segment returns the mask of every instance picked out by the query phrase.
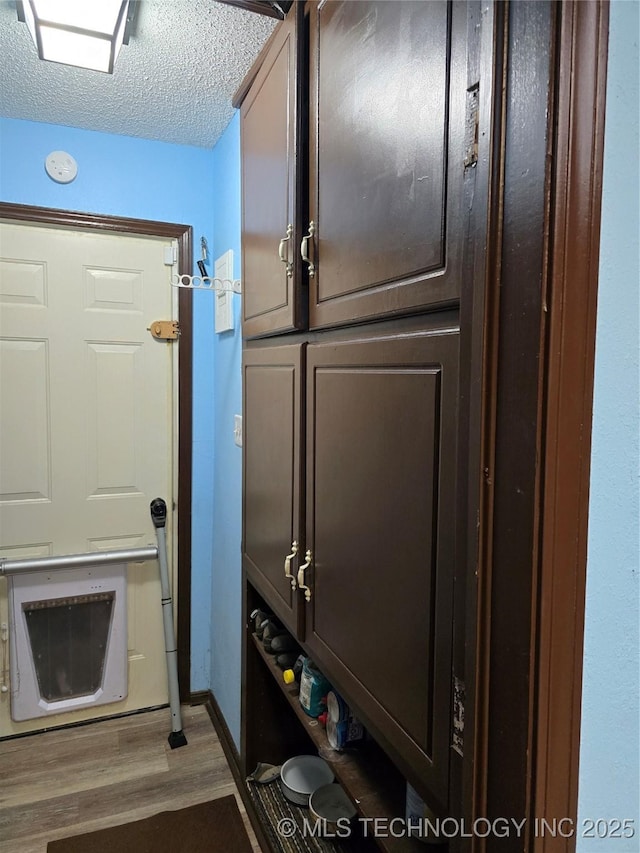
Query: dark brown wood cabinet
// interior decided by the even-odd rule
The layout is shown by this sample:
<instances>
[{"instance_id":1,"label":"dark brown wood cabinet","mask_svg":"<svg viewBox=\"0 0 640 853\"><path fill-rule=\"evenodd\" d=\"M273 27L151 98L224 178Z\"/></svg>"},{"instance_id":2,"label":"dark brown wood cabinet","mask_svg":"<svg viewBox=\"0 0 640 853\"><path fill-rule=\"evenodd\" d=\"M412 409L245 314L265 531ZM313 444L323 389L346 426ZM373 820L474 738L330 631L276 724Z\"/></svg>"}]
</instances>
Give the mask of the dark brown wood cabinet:
<instances>
[{"instance_id":1,"label":"dark brown wood cabinet","mask_svg":"<svg viewBox=\"0 0 640 853\"><path fill-rule=\"evenodd\" d=\"M365 817L392 818L404 815L405 778L419 785L439 814L447 814L452 703L451 694L453 602L455 555L459 332L455 312L445 312L419 322L361 327L357 336L346 330L247 344L243 355L244 415L243 563L246 603L243 754L247 773L259 762L279 763L304 748L304 734L335 765L336 774ZM274 613L356 711L373 740L347 756L331 752L321 729L313 730L274 663L252 636L253 626L247 615L256 606ZM420 849L419 843L404 839L403 846L381 843L387 851Z\"/></svg>"},{"instance_id":2,"label":"dark brown wood cabinet","mask_svg":"<svg viewBox=\"0 0 640 853\"><path fill-rule=\"evenodd\" d=\"M455 497L459 330L431 328L422 332L348 341L311 343L307 350L307 466L306 543L310 564L304 579L309 588L305 611L305 643L314 660L357 707L378 741L401 759L404 767L422 779L444 810L447 804L448 760L450 740L452 604L455 552Z\"/></svg>"},{"instance_id":3,"label":"dark brown wood cabinet","mask_svg":"<svg viewBox=\"0 0 640 853\"><path fill-rule=\"evenodd\" d=\"M259 71L241 107L243 211L243 334L247 339L307 328L318 329L408 314L455 305L460 295L463 250L464 174L475 162L478 91L468 84L469 14L468 4L415 0L394 3L366 0L355 3L328 1L296 5L274 36Z\"/></svg>"},{"instance_id":4,"label":"dark brown wood cabinet","mask_svg":"<svg viewBox=\"0 0 640 853\"><path fill-rule=\"evenodd\" d=\"M273 611L357 708L381 743L395 751L403 764L428 781L433 796L446 808L451 704L450 682L454 561L456 447L459 329L436 325L407 335L370 333L355 340L335 339L249 349L244 352L244 437L243 560L247 578ZM301 490L306 482L306 514L302 514ZM303 354L306 365L303 391Z\"/></svg>"},{"instance_id":5,"label":"dark brown wood cabinet","mask_svg":"<svg viewBox=\"0 0 640 853\"><path fill-rule=\"evenodd\" d=\"M295 635L299 633L300 598L285 571L285 565L291 574L298 565L298 548L302 546L301 492L303 480L301 445L303 441L301 429L302 358L304 347L303 343L244 351L243 359L243 564L249 579L269 603L272 610Z\"/></svg>"},{"instance_id":6,"label":"dark brown wood cabinet","mask_svg":"<svg viewBox=\"0 0 640 853\"><path fill-rule=\"evenodd\" d=\"M299 89L297 85L299 42L297 36L299 15L293 11L275 32L257 75L242 104L241 115L242 155L242 250L243 292L242 309L243 335L248 336L284 332L303 327L306 321L303 311L303 294L299 285L300 271L298 257L300 212L297 204L299 151L296 146Z\"/></svg>"},{"instance_id":7,"label":"dark brown wood cabinet","mask_svg":"<svg viewBox=\"0 0 640 853\"><path fill-rule=\"evenodd\" d=\"M279 763L297 751L321 751L364 817L402 817L406 779L435 811L471 825L476 817L526 819L527 831L494 841L457 833L448 839L447 853L492 849L519 853L545 844L533 836L534 819L553 800L576 807L577 761L569 785L548 767L565 768L563 751L550 763L558 731L577 733L576 706L566 707L559 730L550 696L565 696L566 660L577 660L574 634L558 653L552 684L547 667L553 613L580 612L572 577L558 586L556 535L572 556L585 537L582 466L569 464L576 513L569 517L544 503L563 443L556 443L558 389L573 387L584 337L566 336L567 293L582 295L586 279L595 305L595 273L585 278L565 262L577 208L584 212L584 258L594 272L606 42L606 4L467 2L301 0L275 35L243 106L245 411L243 584L244 616L242 759L246 773L259 761ZM274 611L360 716L372 738L357 749L335 756L252 633L248 615L255 606ZM565 404L580 435L587 435L589 392ZM378 837L378 846L393 853L422 848L411 840ZM283 59L290 26L297 26L296 49ZM577 756L577 735L567 749Z\"/></svg>"},{"instance_id":8,"label":"dark brown wood cabinet","mask_svg":"<svg viewBox=\"0 0 640 853\"><path fill-rule=\"evenodd\" d=\"M453 302L459 297L461 199L465 154L466 82L459 78L467 59L467 8L465 3L411 2L327 2L310 5L309 168L308 239L309 326L316 328L414 312Z\"/></svg>"},{"instance_id":9,"label":"dark brown wood cabinet","mask_svg":"<svg viewBox=\"0 0 640 853\"><path fill-rule=\"evenodd\" d=\"M242 107L243 207L244 460L243 537L245 616L254 605L273 611L351 705L386 758L388 768L365 785L391 786L387 816L403 816L404 779L408 779L440 816L458 813L451 796L455 650L457 531L462 529L458 448L461 413L461 301L484 276L482 245L468 253L472 203L477 189L479 5L453 2L327 2L299 3L275 35ZM243 734L245 771L253 761L282 761L290 732L273 735L283 711L282 685L273 686L273 667L266 668L246 622ZM297 122L297 152L290 151L292 121ZM364 803L367 797L357 785L350 793ZM300 62L294 81L291 56Z\"/></svg>"}]
</instances>

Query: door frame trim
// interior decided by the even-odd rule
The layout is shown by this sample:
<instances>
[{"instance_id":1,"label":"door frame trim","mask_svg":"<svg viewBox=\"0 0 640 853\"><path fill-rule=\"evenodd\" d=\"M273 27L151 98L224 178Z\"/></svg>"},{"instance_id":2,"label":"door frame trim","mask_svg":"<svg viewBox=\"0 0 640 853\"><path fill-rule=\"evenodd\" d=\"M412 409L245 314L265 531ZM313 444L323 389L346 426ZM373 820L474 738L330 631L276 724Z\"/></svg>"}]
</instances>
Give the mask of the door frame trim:
<instances>
[{"instance_id":1,"label":"door frame trim","mask_svg":"<svg viewBox=\"0 0 640 853\"><path fill-rule=\"evenodd\" d=\"M544 443L539 582L535 727L537 738L533 766L536 816L569 817L577 824L587 546L599 256L609 9L607 0L591 3L563 2L559 22L554 184L551 214L551 243L548 294L549 320L546 351ZM574 850L575 839L541 836L534 839L535 852Z\"/></svg>"},{"instance_id":2,"label":"door frame trim","mask_svg":"<svg viewBox=\"0 0 640 853\"><path fill-rule=\"evenodd\" d=\"M482 493L478 554L478 589L469 643L477 674L470 716L474 740L472 755L467 760L468 785L465 802L472 817L528 819L522 837L503 838L505 853L573 853L577 837L535 833L535 818L577 821L587 545L604 130L609 0L567 0L560 4L505 4L504 57L500 64L505 122L509 122L509 82L520 70L512 56L509 25L544 7L550 52L546 151L536 151L536 167L545 180L544 199L527 198L526 217L501 218L502 229L489 242L493 254L487 312L484 388ZM498 177L491 209L503 213L501 205L532 165L525 145L511 152L511 176ZM537 453L527 455L527 469L520 471L504 425L519 407L526 418L527 440ZM505 253L515 239L528 245L534 232L538 246L528 265L518 245L520 272L504 265ZM460 849L483 853L493 847L486 838L475 837ZM510 357L515 353L528 356L528 373L518 373ZM514 323L523 332L513 346Z\"/></svg>"},{"instance_id":3,"label":"door frame trim","mask_svg":"<svg viewBox=\"0 0 640 853\"><path fill-rule=\"evenodd\" d=\"M178 408L178 515L177 520L178 542L178 571L177 630L178 676L181 700L187 701L190 695L191 600L191 549L192 469L192 382L193 364L192 353L193 323L192 292L180 287L178 298L178 316L180 327L180 344L178 358L179 391ZM193 251L193 233L190 225L98 214L0 202L0 218L37 224L76 229L88 229L174 239L178 242L178 271L180 275L192 273Z\"/></svg>"}]
</instances>

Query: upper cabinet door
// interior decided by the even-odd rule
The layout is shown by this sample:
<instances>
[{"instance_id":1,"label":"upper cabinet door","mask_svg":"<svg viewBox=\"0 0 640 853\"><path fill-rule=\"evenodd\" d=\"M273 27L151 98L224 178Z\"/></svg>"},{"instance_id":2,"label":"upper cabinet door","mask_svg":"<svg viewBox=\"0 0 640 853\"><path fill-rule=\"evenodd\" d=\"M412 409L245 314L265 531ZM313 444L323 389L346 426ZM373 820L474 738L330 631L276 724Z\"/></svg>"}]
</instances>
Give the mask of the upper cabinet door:
<instances>
[{"instance_id":1,"label":"upper cabinet door","mask_svg":"<svg viewBox=\"0 0 640 853\"><path fill-rule=\"evenodd\" d=\"M327 2L310 5L309 221L302 224L310 236L300 248L309 256L309 326L315 328L401 314L455 303L459 296L461 190L464 171L466 80L466 4L418 0L414 2ZM454 67L463 79L452 79Z\"/></svg>"},{"instance_id":2,"label":"upper cabinet door","mask_svg":"<svg viewBox=\"0 0 640 853\"><path fill-rule=\"evenodd\" d=\"M300 267L296 195L297 147L297 91L296 78L298 67L297 15L294 11L278 28L258 73L242 105L241 114L243 238L242 244L243 316L243 335L249 337L300 329L306 320L302 313L300 288L296 285Z\"/></svg>"}]
</instances>

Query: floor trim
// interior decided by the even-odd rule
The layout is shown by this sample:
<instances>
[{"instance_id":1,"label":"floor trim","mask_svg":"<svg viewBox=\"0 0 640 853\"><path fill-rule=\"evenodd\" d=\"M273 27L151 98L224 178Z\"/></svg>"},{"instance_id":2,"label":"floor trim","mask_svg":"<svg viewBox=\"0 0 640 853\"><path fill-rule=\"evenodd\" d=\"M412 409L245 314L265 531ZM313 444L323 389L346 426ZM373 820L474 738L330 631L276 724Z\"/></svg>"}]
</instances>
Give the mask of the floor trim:
<instances>
[{"instance_id":1,"label":"floor trim","mask_svg":"<svg viewBox=\"0 0 640 853\"><path fill-rule=\"evenodd\" d=\"M241 772L240 755L216 699L212 692L208 690L191 693L191 703L205 705L213 726L217 734L246 810L262 851L271 851L272 848L267 839L262 825L248 791L245 780Z\"/></svg>"}]
</instances>

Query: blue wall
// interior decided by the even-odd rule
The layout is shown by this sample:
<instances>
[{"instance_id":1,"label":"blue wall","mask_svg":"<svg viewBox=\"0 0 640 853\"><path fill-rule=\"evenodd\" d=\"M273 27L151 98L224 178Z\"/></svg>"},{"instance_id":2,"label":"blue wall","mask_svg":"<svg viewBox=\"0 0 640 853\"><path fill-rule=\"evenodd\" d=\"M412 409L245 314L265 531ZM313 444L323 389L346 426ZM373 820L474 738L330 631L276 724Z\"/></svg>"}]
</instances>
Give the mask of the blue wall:
<instances>
[{"instance_id":1,"label":"blue wall","mask_svg":"<svg viewBox=\"0 0 640 853\"><path fill-rule=\"evenodd\" d=\"M579 852L636 853L640 850L639 787L640 745L639 716L639 531L640 418L639 381L639 223L638 39L640 24L638 2L611 2L598 310L590 504L579 796ZM635 819L635 837L628 839L591 839L582 837L584 819Z\"/></svg>"},{"instance_id":2,"label":"blue wall","mask_svg":"<svg viewBox=\"0 0 640 853\"><path fill-rule=\"evenodd\" d=\"M234 330L215 335L213 364L214 368L216 456L214 472L213 549L211 622L211 687L238 748L240 744L241 638L241 529L242 451L234 442L233 434L234 414L241 414L241 365L240 296L233 296L235 321ZM213 243L212 262L229 248L234 251L234 277L240 278L241 205L240 186L240 144L239 113L234 118L214 149Z\"/></svg>"},{"instance_id":3,"label":"blue wall","mask_svg":"<svg viewBox=\"0 0 640 853\"><path fill-rule=\"evenodd\" d=\"M198 251L200 235L205 235L211 245L212 222L211 205L213 152L203 149L33 122L0 118L0 201L63 209L189 224L194 228L194 252ZM210 622L213 477L214 376L212 367L213 351L213 301L210 293L194 293L194 301L193 548L192 597L192 690L209 688L210 655L209 626ZM45 174L44 157L53 150L66 150L75 157L79 167L77 179L69 185L56 184Z\"/></svg>"}]
</instances>

